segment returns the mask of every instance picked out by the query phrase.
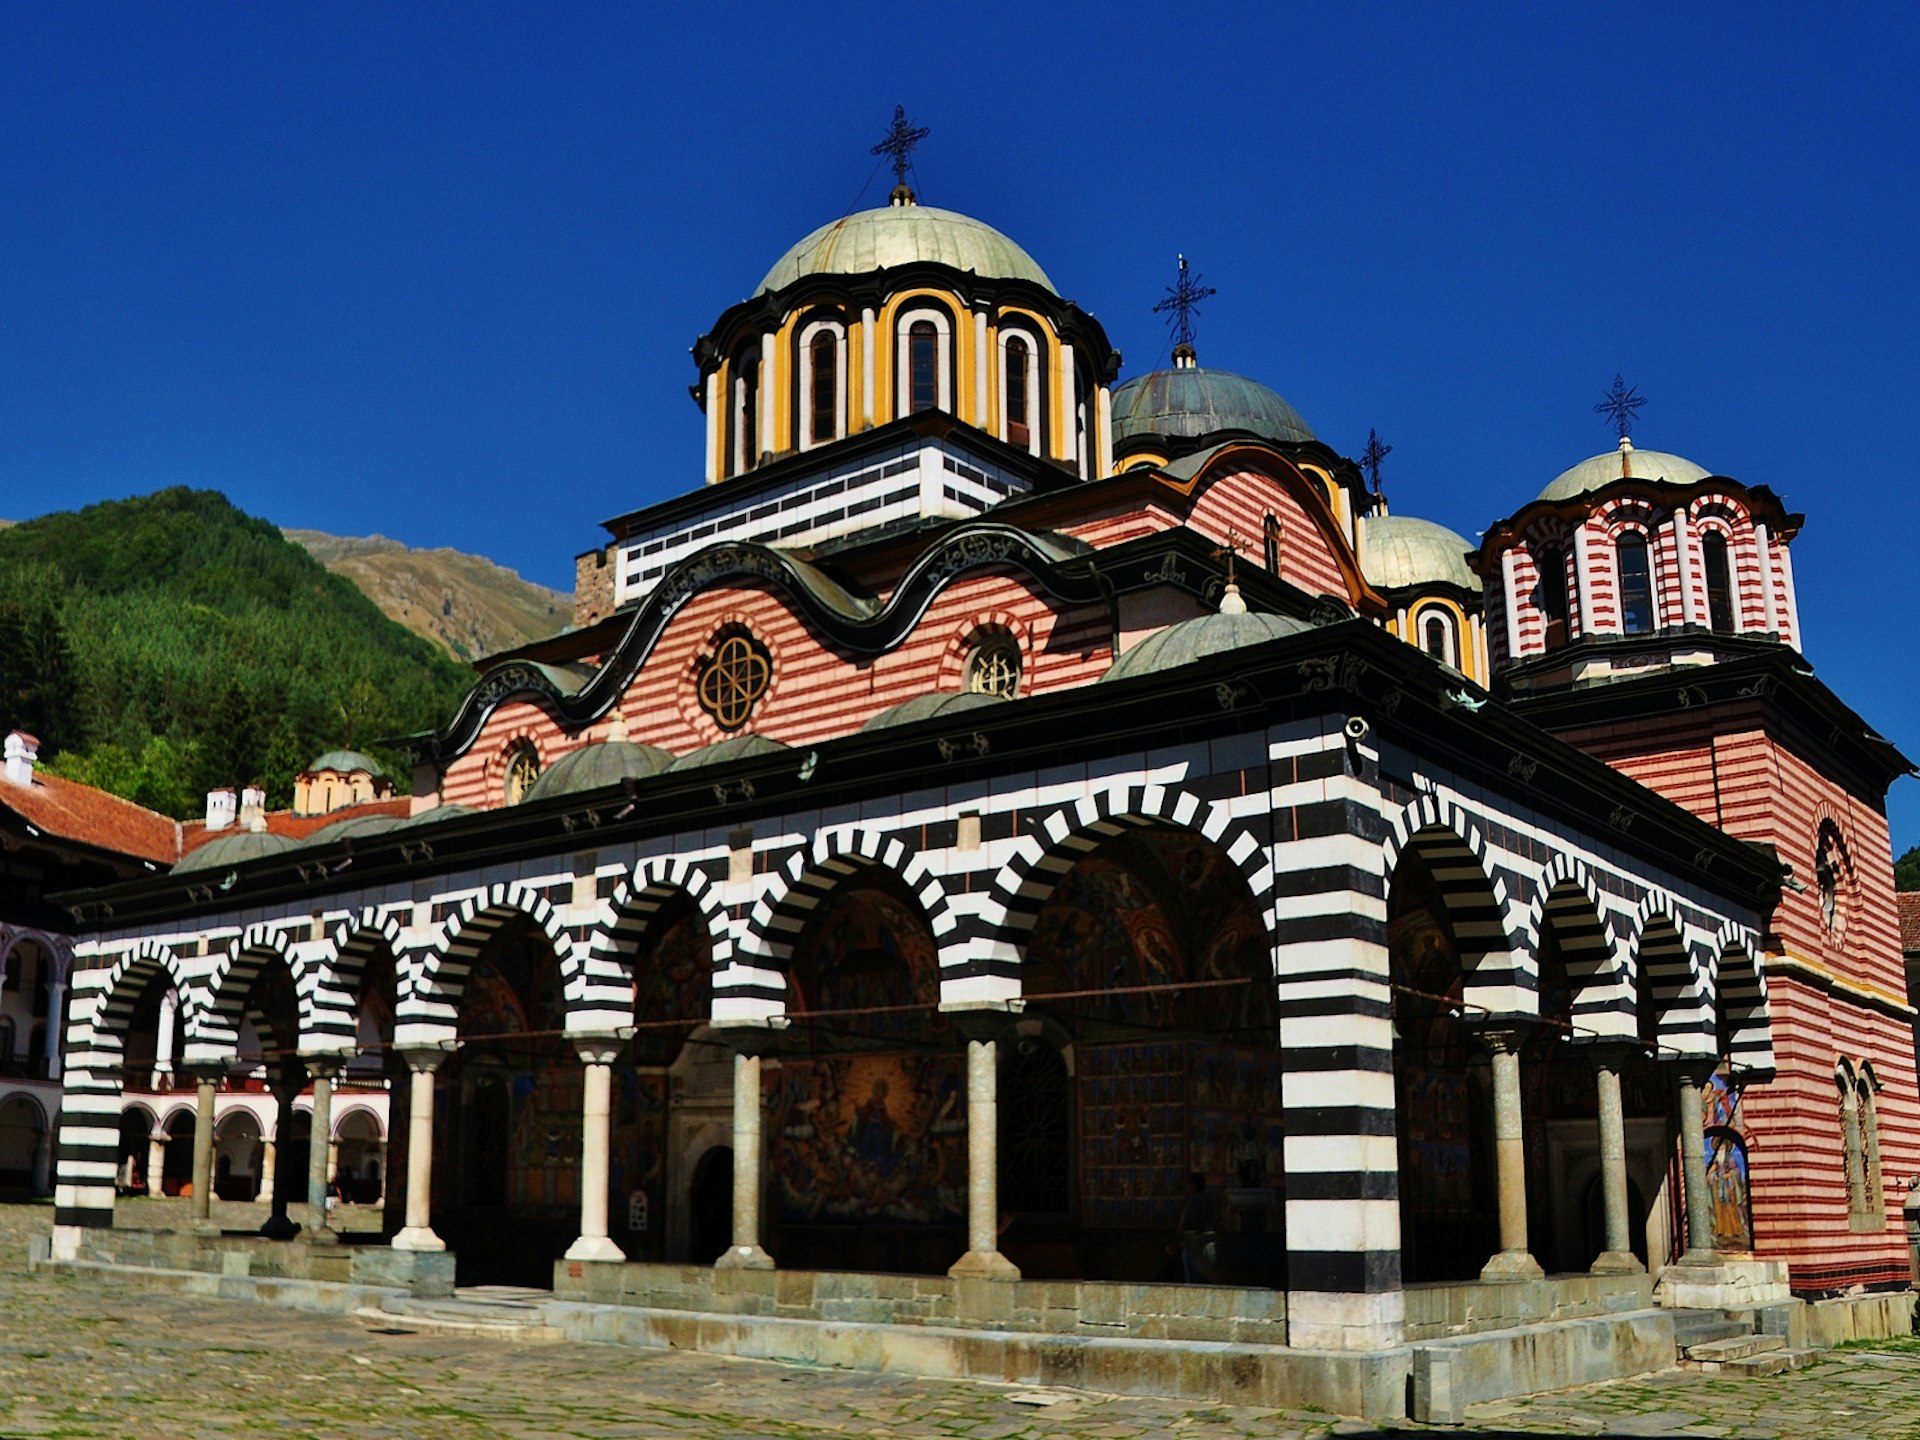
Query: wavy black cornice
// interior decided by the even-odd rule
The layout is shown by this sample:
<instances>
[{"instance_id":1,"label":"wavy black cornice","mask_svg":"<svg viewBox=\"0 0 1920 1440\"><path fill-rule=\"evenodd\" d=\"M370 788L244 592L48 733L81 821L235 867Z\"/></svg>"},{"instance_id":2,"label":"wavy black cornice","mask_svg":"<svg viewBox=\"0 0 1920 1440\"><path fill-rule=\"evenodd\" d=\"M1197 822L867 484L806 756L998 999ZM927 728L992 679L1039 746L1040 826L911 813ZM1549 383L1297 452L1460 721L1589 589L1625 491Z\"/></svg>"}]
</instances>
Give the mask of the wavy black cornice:
<instances>
[{"instance_id":1,"label":"wavy black cornice","mask_svg":"<svg viewBox=\"0 0 1920 1440\"><path fill-rule=\"evenodd\" d=\"M1006 565L1027 574L1051 595L1071 605L1108 601L1108 589L1085 556L1056 560L1034 536L1009 526L985 522L963 525L939 538L911 565L884 606L848 595L813 567L765 544L732 541L708 547L672 568L638 608L611 654L585 686L569 695L538 664L512 661L487 673L465 697L450 723L425 741L421 752L439 762L458 756L472 744L489 713L508 698L525 695L543 698L565 726L580 728L601 717L623 693L673 617L698 594L711 587L743 578L764 582L783 593L801 615L835 643L858 654L881 654L896 647L912 630L941 589L968 570Z\"/></svg>"}]
</instances>

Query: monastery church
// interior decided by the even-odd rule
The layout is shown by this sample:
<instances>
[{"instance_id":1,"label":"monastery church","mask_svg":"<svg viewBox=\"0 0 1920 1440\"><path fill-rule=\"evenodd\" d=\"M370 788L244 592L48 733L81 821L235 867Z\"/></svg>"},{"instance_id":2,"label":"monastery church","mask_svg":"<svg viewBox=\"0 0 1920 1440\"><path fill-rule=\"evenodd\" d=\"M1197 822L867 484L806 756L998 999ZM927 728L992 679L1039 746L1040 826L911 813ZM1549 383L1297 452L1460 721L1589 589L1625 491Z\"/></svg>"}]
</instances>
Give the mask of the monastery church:
<instances>
[{"instance_id":1,"label":"monastery church","mask_svg":"<svg viewBox=\"0 0 1920 1440\"><path fill-rule=\"evenodd\" d=\"M1513 509L1477 542L1387 507L1377 483L1265 383L1199 363L1183 261L1171 368L1126 377L1104 329L998 228L917 201L903 163L889 204L836 219L794 243L694 347L705 483L615 519L579 561L575 624L490 661L442 727L418 737L411 799L335 774L341 804L296 835L244 823L201 835L179 864L67 893L70 1020L58 1126L54 1261L135 1255L115 1205L151 1123L122 1124L162 1049L194 1123L180 1131L200 1233L166 1240L174 1264L220 1270L214 1122L237 1070L331 1135L339 1085L380 1092L348 1172L370 1183L329 1222L327 1146L280 1165L279 1248L249 1240L252 1274L329 1275L432 1293L502 1283L659 1316L861 1323L889 1332L1171 1347L1211 1340L1322 1357L1342 1376L1329 1408L1390 1413L1420 1344L1534 1322L1589 1323L1619 1353L1623 1315L1677 1315L1845 1306L1850 1335L1907 1324L1913 1283L1897 1181L1920 1170L1914 1027L1898 937L1885 791L1911 765L1823 684L1803 654L1792 547L1803 522L1771 488L1636 442L1633 394L1615 385L1616 445L1553 476L1512 475Z\"/></svg>"}]
</instances>

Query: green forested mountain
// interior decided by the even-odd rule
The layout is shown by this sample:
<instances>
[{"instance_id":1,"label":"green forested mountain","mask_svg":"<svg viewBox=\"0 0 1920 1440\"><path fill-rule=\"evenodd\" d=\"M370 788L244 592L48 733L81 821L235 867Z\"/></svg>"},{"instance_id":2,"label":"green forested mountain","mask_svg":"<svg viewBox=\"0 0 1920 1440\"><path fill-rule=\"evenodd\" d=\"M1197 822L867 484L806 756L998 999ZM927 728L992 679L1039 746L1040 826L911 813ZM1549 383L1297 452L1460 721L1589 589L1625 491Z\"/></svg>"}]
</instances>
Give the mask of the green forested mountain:
<instances>
[{"instance_id":1,"label":"green forested mountain","mask_svg":"<svg viewBox=\"0 0 1920 1440\"><path fill-rule=\"evenodd\" d=\"M55 770L183 818L200 812L210 787L260 782L276 807L290 803L293 774L323 750L349 744L381 758L403 791L410 775L405 753L379 746L380 738L428 728L447 716L473 677L438 648L391 621L351 582L330 572L268 522L246 516L216 492L177 489L48 516L0 529L0 730L23 727L38 736Z\"/></svg>"}]
</instances>

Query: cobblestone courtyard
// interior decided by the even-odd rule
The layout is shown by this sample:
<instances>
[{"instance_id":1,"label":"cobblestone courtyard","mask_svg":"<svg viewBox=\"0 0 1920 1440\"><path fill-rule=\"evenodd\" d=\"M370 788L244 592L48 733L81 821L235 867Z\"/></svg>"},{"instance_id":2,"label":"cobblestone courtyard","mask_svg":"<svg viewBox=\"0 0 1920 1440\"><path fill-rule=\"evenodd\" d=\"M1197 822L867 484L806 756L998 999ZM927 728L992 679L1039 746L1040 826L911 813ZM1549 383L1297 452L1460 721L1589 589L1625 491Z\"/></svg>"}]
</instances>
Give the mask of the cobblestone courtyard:
<instances>
[{"instance_id":1,"label":"cobblestone courtyard","mask_svg":"<svg viewBox=\"0 0 1920 1440\"><path fill-rule=\"evenodd\" d=\"M699 1356L569 1344L538 1346L370 1332L351 1319L180 1297L25 1267L26 1237L48 1230L50 1207L0 1206L0 1294L11 1322L0 1350L0 1437L500 1437L504 1440L619 1437L779 1437L784 1440L836 1437L1064 1437L1380 1435L1376 1426L1339 1417L813 1370ZM1754 1381L1678 1372L1475 1409L1462 1435L1748 1436L1756 1440L1920 1440L1920 1343L1903 1348L1838 1353L1797 1374ZM154 1224L176 1212L173 1202L122 1202L125 1224ZM254 1207L229 1206L225 1223L244 1224Z\"/></svg>"}]
</instances>

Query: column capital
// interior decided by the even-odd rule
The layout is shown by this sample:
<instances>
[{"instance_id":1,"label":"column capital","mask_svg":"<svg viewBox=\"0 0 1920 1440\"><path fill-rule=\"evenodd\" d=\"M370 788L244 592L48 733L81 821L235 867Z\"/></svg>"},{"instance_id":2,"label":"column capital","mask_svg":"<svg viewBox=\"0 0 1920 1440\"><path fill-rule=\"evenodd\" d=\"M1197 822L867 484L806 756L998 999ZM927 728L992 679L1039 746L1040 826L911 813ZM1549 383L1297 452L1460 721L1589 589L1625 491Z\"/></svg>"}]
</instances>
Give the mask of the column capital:
<instances>
[{"instance_id":1,"label":"column capital","mask_svg":"<svg viewBox=\"0 0 1920 1440\"><path fill-rule=\"evenodd\" d=\"M402 1049L397 1052L410 1071L417 1075L434 1073L449 1057L450 1052L437 1047L412 1047Z\"/></svg>"},{"instance_id":2,"label":"column capital","mask_svg":"<svg viewBox=\"0 0 1920 1440\"><path fill-rule=\"evenodd\" d=\"M228 1074L228 1066L223 1062L208 1062L180 1063L176 1062L174 1068L177 1073L184 1074L197 1085L203 1083L211 1083L217 1086Z\"/></svg>"},{"instance_id":3,"label":"column capital","mask_svg":"<svg viewBox=\"0 0 1920 1440\"><path fill-rule=\"evenodd\" d=\"M297 1057L311 1080L324 1079L330 1081L338 1079L343 1072L350 1055L343 1052L324 1052L310 1055L302 1054Z\"/></svg>"},{"instance_id":4,"label":"column capital","mask_svg":"<svg viewBox=\"0 0 1920 1440\"><path fill-rule=\"evenodd\" d=\"M736 1054L752 1058L763 1057L775 1053L788 1028L788 1019L783 1015L758 1021L733 1021L711 1024L709 1034L734 1050Z\"/></svg>"},{"instance_id":5,"label":"column capital","mask_svg":"<svg viewBox=\"0 0 1920 1440\"><path fill-rule=\"evenodd\" d=\"M583 1065L611 1065L625 1049L625 1042L615 1036L599 1036L577 1035L570 1039Z\"/></svg>"},{"instance_id":6,"label":"column capital","mask_svg":"<svg viewBox=\"0 0 1920 1440\"><path fill-rule=\"evenodd\" d=\"M1677 1082L1687 1084L1697 1089L1703 1086L1719 1067L1721 1062L1717 1056L1699 1055L1683 1055L1671 1057L1662 1056L1659 1062Z\"/></svg>"},{"instance_id":7,"label":"column capital","mask_svg":"<svg viewBox=\"0 0 1920 1440\"><path fill-rule=\"evenodd\" d=\"M1015 998L1006 1000L975 1000L941 1005L939 1012L951 1018L958 1033L966 1040L977 1042L995 1042L1012 1040L1025 1005L1024 999Z\"/></svg>"},{"instance_id":8,"label":"column capital","mask_svg":"<svg viewBox=\"0 0 1920 1440\"><path fill-rule=\"evenodd\" d=\"M1618 1071L1628 1064L1647 1057L1646 1047L1637 1041L1624 1039L1576 1037L1573 1043L1580 1057L1592 1068Z\"/></svg>"},{"instance_id":9,"label":"column capital","mask_svg":"<svg viewBox=\"0 0 1920 1440\"><path fill-rule=\"evenodd\" d=\"M1501 1015L1468 1018L1464 1026L1485 1046L1497 1054L1517 1054L1538 1027L1538 1022L1519 1016Z\"/></svg>"}]
</instances>

